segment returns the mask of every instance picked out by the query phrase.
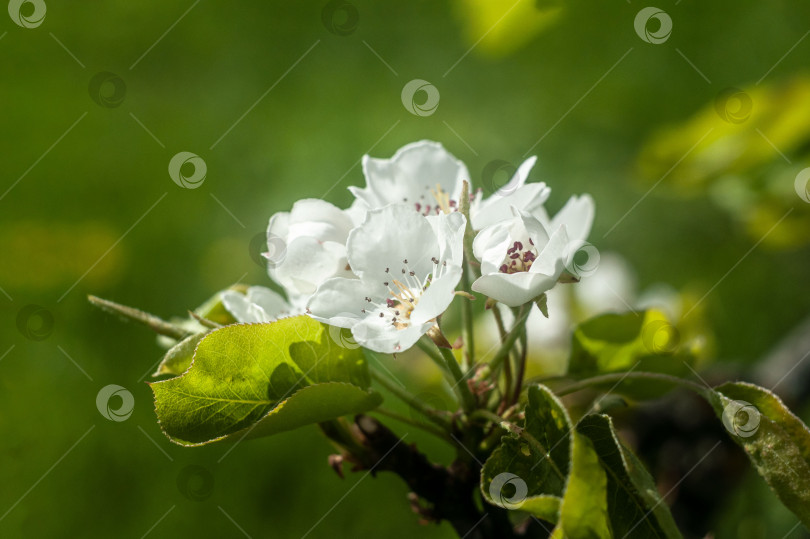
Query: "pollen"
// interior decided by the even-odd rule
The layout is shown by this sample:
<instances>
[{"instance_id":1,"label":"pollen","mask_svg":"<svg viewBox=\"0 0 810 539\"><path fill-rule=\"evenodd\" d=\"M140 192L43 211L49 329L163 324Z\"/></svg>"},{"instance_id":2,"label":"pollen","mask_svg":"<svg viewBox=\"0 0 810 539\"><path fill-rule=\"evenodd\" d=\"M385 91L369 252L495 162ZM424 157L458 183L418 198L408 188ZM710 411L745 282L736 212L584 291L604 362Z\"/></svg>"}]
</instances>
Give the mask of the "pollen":
<instances>
[{"instance_id":1,"label":"pollen","mask_svg":"<svg viewBox=\"0 0 810 539\"><path fill-rule=\"evenodd\" d=\"M502 264L498 270L502 273L511 274L529 271L533 263L537 257L537 252L531 239L529 239L529 245L525 245L519 241L515 241L507 251L506 255Z\"/></svg>"}]
</instances>

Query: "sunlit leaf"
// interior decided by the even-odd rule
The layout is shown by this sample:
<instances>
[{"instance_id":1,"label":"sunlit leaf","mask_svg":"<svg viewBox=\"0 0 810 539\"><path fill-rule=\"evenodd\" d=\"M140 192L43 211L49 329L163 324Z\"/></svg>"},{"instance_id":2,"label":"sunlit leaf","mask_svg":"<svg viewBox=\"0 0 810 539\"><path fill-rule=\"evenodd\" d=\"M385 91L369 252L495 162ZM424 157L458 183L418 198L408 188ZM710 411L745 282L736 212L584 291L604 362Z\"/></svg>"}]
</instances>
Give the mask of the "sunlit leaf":
<instances>
[{"instance_id":1,"label":"sunlit leaf","mask_svg":"<svg viewBox=\"0 0 810 539\"><path fill-rule=\"evenodd\" d=\"M184 445L195 445L221 439L262 436L371 409L380 404L381 396L368 390L370 378L362 351L356 348L343 348L331 340L325 326L305 316L282 319L273 323L231 325L211 332L197 345L192 364L184 374L167 380L150 384L155 394L156 409L162 429L175 442Z\"/></svg>"},{"instance_id":2,"label":"sunlit leaf","mask_svg":"<svg viewBox=\"0 0 810 539\"><path fill-rule=\"evenodd\" d=\"M191 364L194 352L197 346L207 332L199 332L184 339L173 346L167 351L153 376L158 376L167 374L178 375L183 373Z\"/></svg>"},{"instance_id":3,"label":"sunlit leaf","mask_svg":"<svg viewBox=\"0 0 810 539\"><path fill-rule=\"evenodd\" d=\"M788 409L778 397L768 390L750 383L726 383L718 387L714 396L710 401L732 437L745 451L757 471L767 482L785 506L795 513L806 527L810 527L810 431L804 423Z\"/></svg>"},{"instance_id":4,"label":"sunlit leaf","mask_svg":"<svg viewBox=\"0 0 810 539\"><path fill-rule=\"evenodd\" d=\"M651 309L644 312L600 315L582 323L575 329L572 340L572 349L569 364L569 375L582 376L591 376L599 374L633 370L678 375L689 373L687 365L693 362L693 356L685 351L678 329L670 323L661 311Z\"/></svg>"}]
</instances>

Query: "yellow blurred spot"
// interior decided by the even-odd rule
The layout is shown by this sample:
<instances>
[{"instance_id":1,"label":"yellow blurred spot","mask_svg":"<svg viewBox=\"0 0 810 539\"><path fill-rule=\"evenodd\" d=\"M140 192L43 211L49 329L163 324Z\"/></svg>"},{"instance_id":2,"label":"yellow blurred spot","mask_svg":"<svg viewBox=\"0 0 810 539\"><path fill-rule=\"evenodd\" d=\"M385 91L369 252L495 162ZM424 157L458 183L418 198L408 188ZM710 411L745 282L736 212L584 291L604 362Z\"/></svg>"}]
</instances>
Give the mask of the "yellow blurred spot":
<instances>
[{"instance_id":1,"label":"yellow blurred spot","mask_svg":"<svg viewBox=\"0 0 810 539\"><path fill-rule=\"evenodd\" d=\"M474 0L456 0L456 12L464 27L464 36L471 47L476 44L476 50L494 57L501 57L515 52L532 40L538 34L556 22L562 11L562 7L551 2L541 2L534 0L524 0L501 2Z\"/></svg>"},{"instance_id":2,"label":"yellow blurred spot","mask_svg":"<svg viewBox=\"0 0 810 539\"><path fill-rule=\"evenodd\" d=\"M40 289L50 289L70 286L94 265L99 259L119 238L120 232L107 224L95 222L83 223L71 223L27 221L4 224L0 231L0 256L2 260L0 267L0 282L5 288ZM86 275L83 282L94 288L109 286L120 278L125 259L125 247L120 244L112 250Z\"/></svg>"},{"instance_id":3,"label":"yellow blurred spot","mask_svg":"<svg viewBox=\"0 0 810 539\"><path fill-rule=\"evenodd\" d=\"M708 104L683 123L660 130L651 137L639 153L638 170L645 183L652 185L664 179L662 186L668 186L672 192L688 196L709 196L742 224L752 239L774 248L789 248L810 243L810 207L796 191L794 185L798 173L810 163L810 75L798 75L788 80L736 89L724 89ZM773 229L792 207L793 212Z\"/></svg>"}]
</instances>

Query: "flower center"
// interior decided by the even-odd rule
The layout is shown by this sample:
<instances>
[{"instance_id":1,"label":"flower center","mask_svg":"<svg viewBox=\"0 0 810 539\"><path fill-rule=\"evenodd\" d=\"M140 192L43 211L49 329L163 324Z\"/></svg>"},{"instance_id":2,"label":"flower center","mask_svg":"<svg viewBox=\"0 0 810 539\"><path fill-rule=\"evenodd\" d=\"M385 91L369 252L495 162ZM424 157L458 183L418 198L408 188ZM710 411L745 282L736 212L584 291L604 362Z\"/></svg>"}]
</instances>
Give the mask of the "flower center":
<instances>
[{"instance_id":1,"label":"flower center","mask_svg":"<svg viewBox=\"0 0 810 539\"><path fill-rule=\"evenodd\" d=\"M420 200L414 203L415 210L425 216L432 215L437 215L441 212L448 214L458 210L458 201L451 198L450 194L442 189L441 185L437 183L433 189L426 185L424 190L432 197L433 201L426 201L424 193L420 196ZM469 198L471 203L475 198L475 194L470 193ZM406 197L402 202L409 202ZM482 191L479 187L478 191Z\"/></svg>"},{"instance_id":2,"label":"flower center","mask_svg":"<svg viewBox=\"0 0 810 539\"><path fill-rule=\"evenodd\" d=\"M511 274L521 272L529 271L538 254L531 239L528 239L529 245L525 245L519 241L515 241L512 246L508 249L503 263L498 270L502 273Z\"/></svg>"},{"instance_id":3,"label":"flower center","mask_svg":"<svg viewBox=\"0 0 810 539\"><path fill-rule=\"evenodd\" d=\"M407 259L403 260L403 266L400 270L400 275L396 278L390 268L386 268L385 272L391 275L390 279L381 283L389 290L389 297L378 303L369 297L365 298L368 303L375 304L371 312L388 322L398 330L402 330L410 327L410 318L422 295L429 287L435 274L440 275L447 262L432 257L433 269L422 281L410 267ZM364 314L368 313L368 309L361 309Z\"/></svg>"}]
</instances>

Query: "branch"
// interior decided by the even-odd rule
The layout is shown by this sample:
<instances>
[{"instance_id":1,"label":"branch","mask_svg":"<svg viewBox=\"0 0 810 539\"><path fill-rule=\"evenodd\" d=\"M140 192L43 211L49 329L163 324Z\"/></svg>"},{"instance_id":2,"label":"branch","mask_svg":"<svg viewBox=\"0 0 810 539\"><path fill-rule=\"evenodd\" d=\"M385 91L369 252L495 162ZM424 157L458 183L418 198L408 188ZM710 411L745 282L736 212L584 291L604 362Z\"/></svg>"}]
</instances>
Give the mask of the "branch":
<instances>
[{"instance_id":1,"label":"branch","mask_svg":"<svg viewBox=\"0 0 810 539\"><path fill-rule=\"evenodd\" d=\"M355 424L362 435L371 457L364 465L374 474L378 471L390 471L400 476L417 496L430 504L429 508L419 508L420 515L434 521L447 520L459 536L468 539L513 539L519 537L513 529L508 516L508 510L486 504L480 510L476 503L480 470L479 464L456 461L447 467L432 463L412 444L407 444L377 420L364 414L355 417Z\"/></svg>"}]
</instances>

